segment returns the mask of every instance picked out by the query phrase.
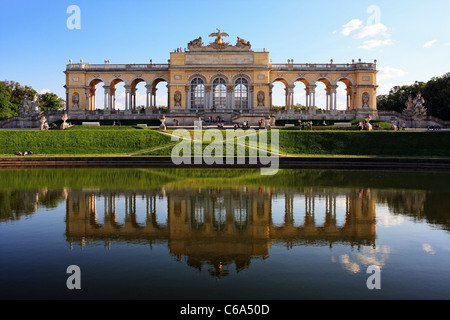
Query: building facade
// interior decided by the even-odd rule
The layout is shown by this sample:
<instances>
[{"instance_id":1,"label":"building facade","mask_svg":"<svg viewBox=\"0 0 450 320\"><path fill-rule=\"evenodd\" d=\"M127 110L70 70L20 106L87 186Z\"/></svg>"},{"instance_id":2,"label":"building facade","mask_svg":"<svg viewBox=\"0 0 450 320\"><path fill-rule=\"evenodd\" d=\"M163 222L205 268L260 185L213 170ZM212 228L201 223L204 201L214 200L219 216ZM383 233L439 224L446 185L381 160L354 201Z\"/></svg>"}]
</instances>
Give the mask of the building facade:
<instances>
[{"instance_id":1,"label":"building facade","mask_svg":"<svg viewBox=\"0 0 450 320\"><path fill-rule=\"evenodd\" d=\"M166 64L155 64L151 61L147 64L110 64L106 59L104 64L70 63L65 67L67 110L116 110L116 89L119 84L125 86L125 110L136 109L136 92L138 83L145 82L146 94L145 110L154 111L156 104L156 86L162 82L167 83L168 103L169 113L190 112L200 113L213 111L249 113L257 111L270 112L272 108L272 90L276 82L283 82L285 89L285 104L287 113L294 110L294 91L305 90L307 99L303 102L307 110L314 111L316 106L316 89L319 82L325 83L326 90L326 105L322 111L333 113L337 108L336 96L338 86L345 85L347 94L346 111L364 111L368 113L376 113L377 74L376 63L364 63L360 61L344 64L336 64L332 61L327 64L295 64L292 59L285 64L273 64L267 50L253 51L250 42L238 37L235 45L224 41L223 37L229 37L226 33L219 31L209 35L216 39L205 46L201 37L190 42L184 50L180 48L169 54L170 58ZM97 105L96 98L100 94L104 95L104 105Z\"/></svg>"}]
</instances>

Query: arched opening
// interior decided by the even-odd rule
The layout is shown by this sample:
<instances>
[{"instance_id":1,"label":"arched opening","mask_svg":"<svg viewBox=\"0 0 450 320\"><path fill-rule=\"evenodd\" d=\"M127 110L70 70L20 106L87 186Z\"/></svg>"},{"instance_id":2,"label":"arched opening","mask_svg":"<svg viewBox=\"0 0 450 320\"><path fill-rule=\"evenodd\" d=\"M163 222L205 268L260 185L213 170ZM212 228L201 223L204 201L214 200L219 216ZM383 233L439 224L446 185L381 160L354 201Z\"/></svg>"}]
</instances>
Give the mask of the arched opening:
<instances>
[{"instance_id":1,"label":"arched opening","mask_svg":"<svg viewBox=\"0 0 450 320\"><path fill-rule=\"evenodd\" d=\"M104 97L103 99L104 93L104 89L100 90L101 91L98 90L99 86L98 85L104 81L100 79L95 79L90 82L89 87L89 93L88 110L94 110L102 108L104 108Z\"/></svg>"},{"instance_id":2,"label":"arched opening","mask_svg":"<svg viewBox=\"0 0 450 320\"><path fill-rule=\"evenodd\" d=\"M352 110L352 104L353 99L352 94L352 83L349 79L345 78L341 78L343 79L338 79L337 83L336 96L336 110L347 111Z\"/></svg>"},{"instance_id":3,"label":"arched opening","mask_svg":"<svg viewBox=\"0 0 450 320\"><path fill-rule=\"evenodd\" d=\"M273 110L280 111L284 111L286 110L287 100L287 93L286 95L288 84L286 80L282 78L277 78L272 81L272 82L271 105Z\"/></svg>"},{"instance_id":4,"label":"arched opening","mask_svg":"<svg viewBox=\"0 0 450 320\"><path fill-rule=\"evenodd\" d=\"M315 107L324 111L328 111L331 110L332 105L333 101L332 88L332 84L330 80L326 78L318 78L317 80L316 78L315 86L313 94L314 94L315 106Z\"/></svg>"},{"instance_id":5,"label":"arched opening","mask_svg":"<svg viewBox=\"0 0 450 320\"><path fill-rule=\"evenodd\" d=\"M141 78L137 78L139 79L134 79L131 83L131 103L132 109L141 110L145 109L148 106L147 97L146 81Z\"/></svg>"},{"instance_id":6,"label":"arched opening","mask_svg":"<svg viewBox=\"0 0 450 320\"><path fill-rule=\"evenodd\" d=\"M199 110L203 110L205 107L205 83L203 79L198 77L196 77L190 81L190 109L198 111Z\"/></svg>"},{"instance_id":7,"label":"arched opening","mask_svg":"<svg viewBox=\"0 0 450 320\"><path fill-rule=\"evenodd\" d=\"M227 107L227 83L225 79L220 77L215 79L214 79L212 85L213 83L212 91L213 89L213 108L216 110L226 109Z\"/></svg>"},{"instance_id":8,"label":"arched opening","mask_svg":"<svg viewBox=\"0 0 450 320\"><path fill-rule=\"evenodd\" d=\"M168 94L169 96L168 84L167 80L162 78L157 78L159 79L154 80L152 86L152 92L151 96L152 102L151 104L154 110L159 111L170 108L169 107L169 101Z\"/></svg>"},{"instance_id":9,"label":"arched opening","mask_svg":"<svg viewBox=\"0 0 450 320\"><path fill-rule=\"evenodd\" d=\"M307 108L307 91L309 84L309 82L305 79L299 79L294 82L295 86L294 91L294 109L297 110L306 110Z\"/></svg>"},{"instance_id":10,"label":"arched opening","mask_svg":"<svg viewBox=\"0 0 450 320\"><path fill-rule=\"evenodd\" d=\"M125 81L119 78L112 81L111 80L110 89L110 100L109 105L111 110L125 110L126 108L126 98ZM122 82L122 83L123 84L119 85L118 84Z\"/></svg>"}]
</instances>

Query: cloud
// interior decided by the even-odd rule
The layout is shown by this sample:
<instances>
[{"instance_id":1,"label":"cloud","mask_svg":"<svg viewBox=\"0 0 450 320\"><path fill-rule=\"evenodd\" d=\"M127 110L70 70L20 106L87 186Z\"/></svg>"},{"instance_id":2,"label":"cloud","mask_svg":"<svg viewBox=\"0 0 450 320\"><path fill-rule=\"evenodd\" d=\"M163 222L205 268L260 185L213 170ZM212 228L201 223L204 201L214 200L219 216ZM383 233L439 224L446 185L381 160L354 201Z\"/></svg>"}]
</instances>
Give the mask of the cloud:
<instances>
[{"instance_id":1,"label":"cloud","mask_svg":"<svg viewBox=\"0 0 450 320\"><path fill-rule=\"evenodd\" d=\"M431 245L429 244L423 244L422 247L423 250L428 253L432 255L436 254L435 253L435 252Z\"/></svg>"},{"instance_id":2,"label":"cloud","mask_svg":"<svg viewBox=\"0 0 450 320\"><path fill-rule=\"evenodd\" d=\"M387 28L385 25L381 24L374 24L372 25L364 26L358 33L356 37L358 39L362 39L368 37L374 37L380 34L382 34L386 35Z\"/></svg>"},{"instance_id":3,"label":"cloud","mask_svg":"<svg viewBox=\"0 0 450 320\"><path fill-rule=\"evenodd\" d=\"M432 40L427 42L422 46L425 48L427 48L432 46L438 41L436 40Z\"/></svg>"},{"instance_id":4,"label":"cloud","mask_svg":"<svg viewBox=\"0 0 450 320\"><path fill-rule=\"evenodd\" d=\"M385 80L397 78L401 77L407 74L407 72L403 71L403 70L390 67L381 67L377 69L379 70L378 75L378 77L377 75L378 80Z\"/></svg>"},{"instance_id":5,"label":"cloud","mask_svg":"<svg viewBox=\"0 0 450 320\"><path fill-rule=\"evenodd\" d=\"M47 93L51 92L50 91L50 89L41 89L43 90L39 91L39 95L40 93L41 95Z\"/></svg>"},{"instance_id":6,"label":"cloud","mask_svg":"<svg viewBox=\"0 0 450 320\"><path fill-rule=\"evenodd\" d=\"M354 19L350 21L347 24L343 25L343 28L341 32L344 36L349 36L353 31L357 30L363 25L363 21L362 21L358 19Z\"/></svg>"},{"instance_id":7,"label":"cloud","mask_svg":"<svg viewBox=\"0 0 450 320\"><path fill-rule=\"evenodd\" d=\"M394 42L390 39L385 39L383 40L368 40L364 41L363 45L358 47L359 48L369 50L367 49L372 49L378 47L384 46L388 46L392 44Z\"/></svg>"}]
</instances>

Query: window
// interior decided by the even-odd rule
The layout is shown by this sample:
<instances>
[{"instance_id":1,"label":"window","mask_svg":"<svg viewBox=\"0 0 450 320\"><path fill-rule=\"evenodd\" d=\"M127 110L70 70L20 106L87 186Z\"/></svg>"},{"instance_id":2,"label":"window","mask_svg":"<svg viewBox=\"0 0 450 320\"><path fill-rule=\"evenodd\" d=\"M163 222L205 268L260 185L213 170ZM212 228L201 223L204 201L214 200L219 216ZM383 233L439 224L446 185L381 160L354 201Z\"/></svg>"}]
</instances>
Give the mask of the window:
<instances>
[{"instance_id":1,"label":"window","mask_svg":"<svg viewBox=\"0 0 450 320\"><path fill-rule=\"evenodd\" d=\"M191 109L203 109L205 106L205 90L204 81L200 78L194 78L191 82L190 90L191 98Z\"/></svg>"},{"instance_id":2,"label":"window","mask_svg":"<svg viewBox=\"0 0 450 320\"><path fill-rule=\"evenodd\" d=\"M238 78L235 82L234 95L234 105L236 109L248 109L249 107L248 90L248 81L244 78L240 77L242 78Z\"/></svg>"},{"instance_id":3,"label":"window","mask_svg":"<svg viewBox=\"0 0 450 320\"><path fill-rule=\"evenodd\" d=\"M214 98L213 103L213 107L217 109L224 108L226 108L227 92L226 82L225 79L221 78L216 78L213 82L213 96Z\"/></svg>"}]
</instances>

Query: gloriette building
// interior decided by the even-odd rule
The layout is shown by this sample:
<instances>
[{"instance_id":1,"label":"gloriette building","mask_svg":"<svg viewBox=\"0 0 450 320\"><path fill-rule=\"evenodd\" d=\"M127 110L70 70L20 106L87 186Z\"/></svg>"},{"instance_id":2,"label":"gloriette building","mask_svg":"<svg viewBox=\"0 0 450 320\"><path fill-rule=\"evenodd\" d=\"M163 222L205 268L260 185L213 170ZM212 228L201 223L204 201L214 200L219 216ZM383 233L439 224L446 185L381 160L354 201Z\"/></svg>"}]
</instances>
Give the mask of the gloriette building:
<instances>
[{"instance_id":1,"label":"gloriette building","mask_svg":"<svg viewBox=\"0 0 450 320\"><path fill-rule=\"evenodd\" d=\"M124 114L136 113L136 88L139 83L145 83L146 93L145 111L140 109L139 114L155 115L156 87L161 82L166 82L168 90L168 107L167 116L176 116L183 118L196 117L214 112L226 115L246 115L250 117L255 114L269 116L274 114L272 107L272 90L275 82L282 82L285 87L285 103L286 109L283 113L285 118L294 118L294 90L306 90L306 100L300 102L308 109L300 112L314 117L319 112L321 118L325 118L340 115L350 119L362 114L376 115L376 106L377 74L376 63L365 63L360 61L344 64L337 64L332 61L327 64L297 64L290 60L284 64L272 63L268 52L264 50L254 51L249 41L237 37L234 44L223 40L230 35L218 30L210 35L214 40L206 44L202 36L190 42L185 50L179 49L172 51L168 63L128 64L111 64L107 61L103 64L73 63L67 64L65 72L66 106L69 111L103 109L103 113L116 112L116 88L119 84L125 86L125 107ZM319 82L325 83L326 90L326 106L322 111L316 111L316 87ZM337 84L346 86L347 99L345 111L337 111ZM96 100L97 94L104 94L104 105L97 105Z\"/></svg>"}]
</instances>

